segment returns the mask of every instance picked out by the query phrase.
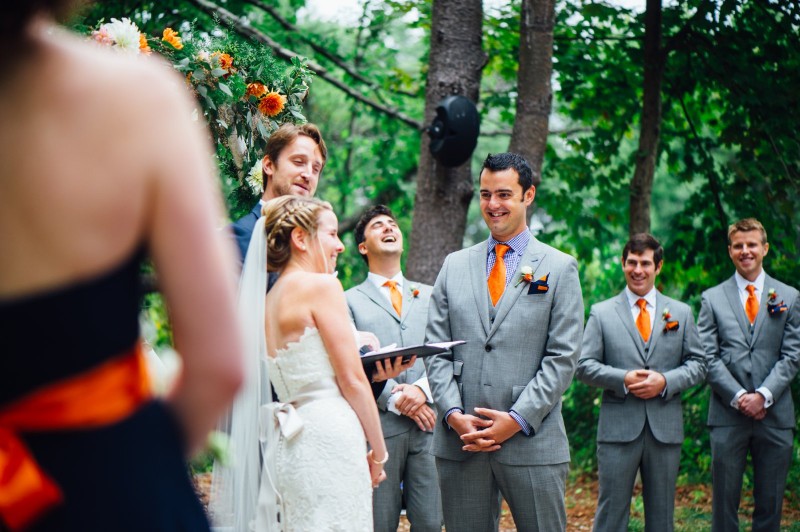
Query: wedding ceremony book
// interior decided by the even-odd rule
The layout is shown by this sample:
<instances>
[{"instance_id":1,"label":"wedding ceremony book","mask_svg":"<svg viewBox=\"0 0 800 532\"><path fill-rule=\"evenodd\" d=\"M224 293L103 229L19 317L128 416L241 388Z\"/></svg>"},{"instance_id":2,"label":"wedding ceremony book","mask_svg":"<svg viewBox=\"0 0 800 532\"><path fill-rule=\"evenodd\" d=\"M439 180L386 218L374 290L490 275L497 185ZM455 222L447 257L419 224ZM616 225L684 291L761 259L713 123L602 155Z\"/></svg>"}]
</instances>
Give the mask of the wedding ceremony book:
<instances>
[{"instance_id":1,"label":"wedding ceremony book","mask_svg":"<svg viewBox=\"0 0 800 532\"><path fill-rule=\"evenodd\" d=\"M366 365L380 360L402 356L405 362L414 356L421 357L431 356L441 354L448 351L454 346L465 344L465 341L452 341L450 342L444 342L425 344L403 347L398 347L394 344L389 345L377 350L368 352L361 355L362 364Z\"/></svg>"}]
</instances>

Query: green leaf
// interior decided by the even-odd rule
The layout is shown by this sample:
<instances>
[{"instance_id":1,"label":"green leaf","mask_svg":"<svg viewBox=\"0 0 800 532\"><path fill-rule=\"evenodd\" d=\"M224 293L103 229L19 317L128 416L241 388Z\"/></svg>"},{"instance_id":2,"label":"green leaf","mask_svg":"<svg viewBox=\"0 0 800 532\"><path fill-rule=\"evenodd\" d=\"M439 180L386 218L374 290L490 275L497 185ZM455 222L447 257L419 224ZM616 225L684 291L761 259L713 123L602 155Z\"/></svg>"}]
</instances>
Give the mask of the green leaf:
<instances>
[{"instance_id":1,"label":"green leaf","mask_svg":"<svg viewBox=\"0 0 800 532\"><path fill-rule=\"evenodd\" d=\"M220 82L219 85L219 89L226 94L231 97L233 97L233 95L229 87L224 83Z\"/></svg>"},{"instance_id":2,"label":"green leaf","mask_svg":"<svg viewBox=\"0 0 800 532\"><path fill-rule=\"evenodd\" d=\"M226 72L228 71L219 68L215 68L210 72L213 76L218 78L223 76L228 73Z\"/></svg>"}]
</instances>

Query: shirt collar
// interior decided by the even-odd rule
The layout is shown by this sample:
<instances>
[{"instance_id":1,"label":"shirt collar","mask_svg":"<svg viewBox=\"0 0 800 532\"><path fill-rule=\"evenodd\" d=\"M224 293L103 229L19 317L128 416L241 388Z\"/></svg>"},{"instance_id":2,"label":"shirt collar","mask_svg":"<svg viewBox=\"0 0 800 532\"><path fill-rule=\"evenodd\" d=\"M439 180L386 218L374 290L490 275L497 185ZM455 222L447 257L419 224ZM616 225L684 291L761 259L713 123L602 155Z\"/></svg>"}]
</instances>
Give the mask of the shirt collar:
<instances>
[{"instance_id":1,"label":"shirt collar","mask_svg":"<svg viewBox=\"0 0 800 532\"><path fill-rule=\"evenodd\" d=\"M632 292L626 284L625 291L626 295L630 306L632 307L637 305L638 300L643 297L646 301L648 305L653 308L656 308L656 297L657 291L655 287L651 288L651 290L644 296L640 296Z\"/></svg>"},{"instance_id":2,"label":"shirt collar","mask_svg":"<svg viewBox=\"0 0 800 532\"><path fill-rule=\"evenodd\" d=\"M499 242L490 235L488 242L488 249L490 253L495 248L496 244L501 243L507 244L513 252L521 256L524 252L530 242L532 236L527 226L519 234L504 242Z\"/></svg>"},{"instance_id":3,"label":"shirt collar","mask_svg":"<svg viewBox=\"0 0 800 532\"><path fill-rule=\"evenodd\" d=\"M378 288L382 288L386 281L391 280L395 281L397 284L397 289L402 292L402 288L404 280L401 270L395 276L390 279L374 273L368 272L367 279L372 283Z\"/></svg>"},{"instance_id":4,"label":"shirt collar","mask_svg":"<svg viewBox=\"0 0 800 532\"><path fill-rule=\"evenodd\" d=\"M746 280L737 270L734 275L737 284L738 290L742 292L746 291L746 286L751 284L755 285L757 293L763 293L763 289L765 282L765 272L763 268L762 269L758 276L753 282Z\"/></svg>"}]
</instances>

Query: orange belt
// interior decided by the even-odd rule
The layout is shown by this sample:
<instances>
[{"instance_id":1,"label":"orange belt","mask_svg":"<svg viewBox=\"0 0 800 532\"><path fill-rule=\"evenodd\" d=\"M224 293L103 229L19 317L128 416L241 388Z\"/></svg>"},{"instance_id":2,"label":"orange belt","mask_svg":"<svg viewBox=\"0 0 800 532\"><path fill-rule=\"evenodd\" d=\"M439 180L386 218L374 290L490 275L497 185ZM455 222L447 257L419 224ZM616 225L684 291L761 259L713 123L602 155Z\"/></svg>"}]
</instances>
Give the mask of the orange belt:
<instances>
[{"instance_id":1,"label":"orange belt","mask_svg":"<svg viewBox=\"0 0 800 532\"><path fill-rule=\"evenodd\" d=\"M17 432L51 431L69 429L87 429L111 424L127 417L151 396L145 357L138 342L130 351L78 376L46 386L8 405L0 407L0 517L11 530L19 530L29 525L44 512L64 500L60 488L39 467L22 440L17 436Z\"/></svg>"}]
</instances>

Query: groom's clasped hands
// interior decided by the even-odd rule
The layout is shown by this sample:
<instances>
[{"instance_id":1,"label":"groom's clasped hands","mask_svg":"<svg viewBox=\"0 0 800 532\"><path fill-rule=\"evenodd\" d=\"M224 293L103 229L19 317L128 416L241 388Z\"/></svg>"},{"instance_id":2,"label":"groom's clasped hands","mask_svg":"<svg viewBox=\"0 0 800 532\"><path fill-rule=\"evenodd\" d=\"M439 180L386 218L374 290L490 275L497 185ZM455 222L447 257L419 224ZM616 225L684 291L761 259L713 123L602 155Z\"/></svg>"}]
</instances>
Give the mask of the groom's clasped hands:
<instances>
[{"instance_id":1,"label":"groom's clasped hands","mask_svg":"<svg viewBox=\"0 0 800 532\"><path fill-rule=\"evenodd\" d=\"M479 417L468 414L463 414L457 411L452 413L447 420L450 427L457 431L461 439L465 444L461 449L470 452L491 452L499 450L502 443L521 430L519 424L506 412L485 408L476 407L474 411Z\"/></svg>"}]
</instances>

